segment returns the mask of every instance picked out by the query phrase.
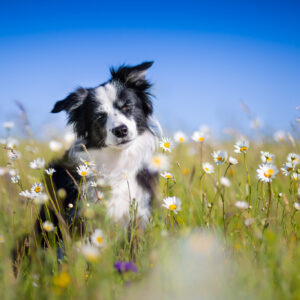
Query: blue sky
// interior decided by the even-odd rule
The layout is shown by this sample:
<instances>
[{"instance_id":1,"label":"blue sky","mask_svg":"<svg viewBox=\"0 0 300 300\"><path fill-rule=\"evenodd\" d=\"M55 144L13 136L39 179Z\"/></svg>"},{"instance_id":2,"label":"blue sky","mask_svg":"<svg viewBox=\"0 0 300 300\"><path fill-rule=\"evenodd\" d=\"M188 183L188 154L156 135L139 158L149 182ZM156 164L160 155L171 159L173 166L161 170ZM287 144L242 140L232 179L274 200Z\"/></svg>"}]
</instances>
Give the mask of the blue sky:
<instances>
[{"instance_id":1,"label":"blue sky","mask_svg":"<svg viewBox=\"0 0 300 300\"><path fill-rule=\"evenodd\" d=\"M295 108L300 104L300 4L295 1L188 1L182 2L167 1L70 1L1 1L0 8L0 97L1 101L0 122L16 118L17 110L13 100L20 100L27 109L34 130L41 136L45 131L45 124L51 124L58 129L63 127L65 116L49 114L54 102L61 99L78 86L88 87L98 85L109 78L108 68L123 63L136 64L148 59L156 61L148 74L154 85L154 102L156 114L165 128L172 130L182 129L188 131L196 129L202 124L207 124L217 131L230 126L236 127L243 132L248 132L249 120L241 108L240 102L245 101L255 116L260 117L264 121L266 131L278 129L289 129L290 123L297 115Z\"/></svg>"}]
</instances>

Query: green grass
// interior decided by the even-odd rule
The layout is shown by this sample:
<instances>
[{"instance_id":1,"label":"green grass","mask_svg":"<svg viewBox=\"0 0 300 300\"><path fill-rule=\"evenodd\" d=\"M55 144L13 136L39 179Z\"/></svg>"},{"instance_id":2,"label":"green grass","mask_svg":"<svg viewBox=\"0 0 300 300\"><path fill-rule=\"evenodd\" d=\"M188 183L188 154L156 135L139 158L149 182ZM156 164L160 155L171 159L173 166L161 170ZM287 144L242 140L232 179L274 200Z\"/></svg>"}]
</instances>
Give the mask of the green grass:
<instances>
[{"instance_id":1,"label":"green grass","mask_svg":"<svg viewBox=\"0 0 300 300\"><path fill-rule=\"evenodd\" d=\"M0 233L4 238L4 242L0 244L0 299L168 299L200 299L200 295L206 299L300 299L300 249L299 212L294 207L294 203L299 201L297 192L298 184L279 172L271 184L259 182L256 176L256 170L260 163L260 150L269 151L275 154L275 164L280 168L289 152L297 152L298 148L293 147L289 144L269 144L257 145L252 141L247 157L251 186L251 196L245 167L243 154L233 154L233 143L223 143L215 147L204 143L202 157L198 148L193 155L189 155L191 144L182 144L175 148L169 156L171 163L170 172L175 175L175 180L160 179L160 186L154 204L152 217L144 233L139 229L133 217L131 235L129 239L127 229L111 222L105 215L105 203L106 193L100 204L93 204L83 209L82 217L86 219L88 236L98 227L104 231L105 246L96 262L88 262L78 249L80 237L72 235L65 240L66 254L63 264L58 266L53 232L49 236L50 249L44 250L35 246L35 239L32 230L39 207L29 200L21 201L19 193L22 189L29 189L34 182L41 182L42 170L33 170L29 168L29 162L38 157L44 157L48 161L62 153L55 154L49 150L47 145L30 140L21 142L17 149L23 156L19 159L10 163L5 149L0 149L0 166L19 169L22 186L12 183L8 174L0 176ZM202 175L201 161L207 161L213 164L211 152L218 149L223 149L240 160L239 164L230 167L226 173L231 183L231 187L221 187L218 183L218 177L223 176L228 164L221 165L219 169L215 166L215 173ZM18 277L14 279L10 252L23 234L30 234L29 242L30 262L28 257L24 258ZM161 204L165 196L176 196L182 200L182 209L174 218ZM114 263L119 260L128 261L134 259L139 270L138 274L131 272L120 274L114 269ZM249 202L251 208L243 210L237 208L234 204L237 200ZM29 145L38 149L38 153L32 153L24 148ZM246 226L245 221L252 224Z\"/></svg>"}]
</instances>

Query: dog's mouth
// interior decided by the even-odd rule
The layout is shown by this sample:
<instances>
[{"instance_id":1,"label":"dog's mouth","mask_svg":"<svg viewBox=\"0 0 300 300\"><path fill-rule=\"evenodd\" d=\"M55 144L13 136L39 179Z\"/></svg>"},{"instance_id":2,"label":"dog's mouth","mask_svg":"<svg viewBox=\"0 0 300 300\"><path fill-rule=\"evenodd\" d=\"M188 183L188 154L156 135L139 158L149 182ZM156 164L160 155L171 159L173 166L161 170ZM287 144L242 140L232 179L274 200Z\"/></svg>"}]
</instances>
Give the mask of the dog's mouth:
<instances>
[{"instance_id":1,"label":"dog's mouth","mask_svg":"<svg viewBox=\"0 0 300 300\"><path fill-rule=\"evenodd\" d=\"M132 139L130 140L124 140L117 144L115 145L119 146L128 144L132 142L134 140Z\"/></svg>"}]
</instances>

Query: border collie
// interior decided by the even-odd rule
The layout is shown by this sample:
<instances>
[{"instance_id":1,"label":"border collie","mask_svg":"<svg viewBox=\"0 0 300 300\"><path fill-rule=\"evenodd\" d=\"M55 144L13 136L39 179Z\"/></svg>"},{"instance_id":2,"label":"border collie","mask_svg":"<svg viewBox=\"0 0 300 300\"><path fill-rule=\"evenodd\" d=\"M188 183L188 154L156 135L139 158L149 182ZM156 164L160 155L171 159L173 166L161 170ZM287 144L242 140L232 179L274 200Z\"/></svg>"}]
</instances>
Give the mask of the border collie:
<instances>
[{"instance_id":1,"label":"border collie","mask_svg":"<svg viewBox=\"0 0 300 300\"><path fill-rule=\"evenodd\" d=\"M77 136L77 140L59 161L51 163L49 167L53 168L57 171L53 175L53 179L56 190L62 189L66 190L66 197L62 205L66 223L70 225L76 216L76 200L78 196L78 187L81 177L75 169L84 162L93 162L93 172L86 176L86 186L90 186L96 175L110 188L110 195L108 200L107 211L109 215L113 220L128 224L129 220L129 211L131 202L134 198L137 206L137 217L142 220L142 225L146 224L150 215L150 205L151 199L154 195L154 187L158 175L150 170L149 164L156 148L157 137L161 135L161 128L157 120L152 116L153 110L150 91L151 84L145 77L147 69L152 66L153 62L145 62L136 66L122 66L116 69L111 68L111 79L95 88L79 88L64 99L55 104L52 113L66 111L68 118L68 124L72 125ZM94 188L90 188L87 193L89 201L97 202L97 196ZM46 214L43 208L40 213L42 221L46 220ZM58 221L54 215L54 222Z\"/></svg>"}]
</instances>

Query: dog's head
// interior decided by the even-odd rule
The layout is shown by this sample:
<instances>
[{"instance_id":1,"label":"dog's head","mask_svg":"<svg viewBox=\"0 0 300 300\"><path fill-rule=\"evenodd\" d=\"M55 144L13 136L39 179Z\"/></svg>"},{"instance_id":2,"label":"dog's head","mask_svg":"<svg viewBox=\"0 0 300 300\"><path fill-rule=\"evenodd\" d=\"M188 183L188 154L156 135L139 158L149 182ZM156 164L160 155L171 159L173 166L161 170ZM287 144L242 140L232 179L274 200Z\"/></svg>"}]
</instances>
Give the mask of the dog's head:
<instances>
[{"instance_id":1,"label":"dog's head","mask_svg":"<svg viewBox=\"0 0 300 300\"><path fill-rule=\"evenodd\" d=\"M62 100L57 102L53 108L52 113L56 113L65 110L68 115L68 123L73 125L74 129L78 136L83 138L87 141L87 145L91 147L108 147L123 148L130 144L137 136L145 131L148 127L147 119L152 115L152 104L149 91L151 85L145 78L146 71L154 62L145 62L136 66L122 66L117 69L111 68L111 79L95 88L80 88L75 91Z\"/></svg>"}]
</instances>

